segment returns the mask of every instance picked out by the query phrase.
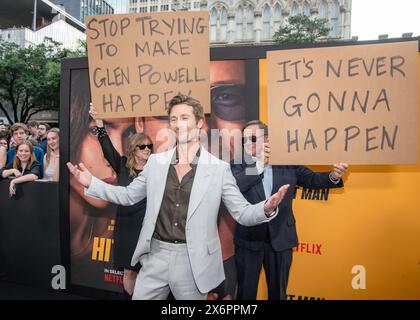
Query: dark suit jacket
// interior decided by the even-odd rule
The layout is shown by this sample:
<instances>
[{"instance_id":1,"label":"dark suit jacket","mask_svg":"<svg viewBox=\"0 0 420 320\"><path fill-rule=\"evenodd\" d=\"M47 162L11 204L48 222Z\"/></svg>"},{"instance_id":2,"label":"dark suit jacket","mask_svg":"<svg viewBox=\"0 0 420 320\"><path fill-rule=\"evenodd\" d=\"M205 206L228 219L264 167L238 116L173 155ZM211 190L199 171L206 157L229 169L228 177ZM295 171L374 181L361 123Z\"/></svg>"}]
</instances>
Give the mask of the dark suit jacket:
<instances>
[{"instance_id":1,"label":"dark suit jacket","mask_svg":"<svg viewBox=\"0 0 420 320\"><path fill-rule=\"evenodd\" d=\"M247 248L251 250L261 250L266 239L270 241L272 246L275 251L280 251L292 248L298 246L298 240L292 206L292 202L295 191L296 185L313 189L343 187L342 179L338 184L334 184L329 177L330 172L316 173L304 166L295 166L273 165L273 185L272 194L278 190L283 184L290 184L289 189L278 208L279 212L276 217L267 223L251 227L247 227L237 224L235 234L235 245ZM241 164L235 164L231 163L232 172L242 193L247 200L252 204L258 203L265 199L264 189L262 179L264 175L252 174L245 174L245 170L257 173L256 164L248 157L247 162L245 161Z\"/></svg>"}]
</instances>

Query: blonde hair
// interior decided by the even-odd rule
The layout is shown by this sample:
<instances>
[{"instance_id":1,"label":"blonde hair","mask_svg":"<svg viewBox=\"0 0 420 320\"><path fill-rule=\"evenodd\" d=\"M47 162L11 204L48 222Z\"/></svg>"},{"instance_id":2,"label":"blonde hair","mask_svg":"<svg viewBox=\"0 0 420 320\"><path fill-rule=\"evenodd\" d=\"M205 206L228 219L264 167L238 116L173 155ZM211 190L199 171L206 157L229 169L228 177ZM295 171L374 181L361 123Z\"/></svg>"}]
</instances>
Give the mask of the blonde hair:
<instances>
[{"instance_id":1,"label":"blonde hair","mask_svg":"<svg viewBox=\"0 0 420 320\"><path fill-rule=\"evenodd\" d=\"M46 164L49 164L52 151L52 150L48 144L47 143L46 158ZM50 132L52 133L56 133L59 138L59 132L60 132L59 128L53 128L49 130L48 129L47 135L47 137Z\"/></svg>"},{"instance_id":2,"label":"blonde hair","mask_svg":"<svg viewBox=\"0 0 420 320\"><path fill-rule=\"evenodd\" d=\"M25 145L26 145L29 147L31 155L30 159L26 168L31 168L33 164L35 161L35 154L33 150L33 146L31 142L27 141L23 141L16 146L16 152L15 156L13 160L13 169L22 169L22 165L21 160L18 158L17 154L20 147L20 146Z\"/></svg>"},{"instance_id":3,"label":"blonde hair","mask_svg":"<svg viewBox=\"0 0 420 320\"><path fill-rule=\"evenodd\" d=\"M126 166L129 170L129 176L134 178L137 174L135 170L136 161L135 156L136 148L143 140L147 140L151 143L153 142L152 141L149 136L143 133L137 133L130 137L126 154L127 154L127 161Z\"/></svg>"}]
</instances>

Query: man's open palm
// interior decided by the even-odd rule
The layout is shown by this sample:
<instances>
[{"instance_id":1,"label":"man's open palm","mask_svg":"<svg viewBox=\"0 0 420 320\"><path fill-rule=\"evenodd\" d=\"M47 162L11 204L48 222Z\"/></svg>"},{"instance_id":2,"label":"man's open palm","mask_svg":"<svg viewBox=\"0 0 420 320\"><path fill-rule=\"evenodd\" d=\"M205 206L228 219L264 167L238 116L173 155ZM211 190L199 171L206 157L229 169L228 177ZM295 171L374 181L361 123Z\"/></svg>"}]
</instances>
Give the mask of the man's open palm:
<instances>
[{"instance_id":1,"label":"man's open palm","mask_svg":"<svg viewBox=\"0 0 420 320\"><path fill-rule=\"evenodd\" d=\"M288 190L288 189L290 185L288 184L280 187L277 192L270 197L265 204L264 207L265 212L270 213L274 211L283 199Z\"/></svg>"},{"instance_id":2,"label":"man's open palm","mask_svg":"<svg viewBox=\"0 0 420 320\"><path fill-rule=\"evenodd\" d=\"M74 165L70 162L68 162L67 165L68 168L71 173L76 179L82 185L87 188L91 185L92 175L86 167L81 163L78 165Z\"/></svg>"}]
</instances>

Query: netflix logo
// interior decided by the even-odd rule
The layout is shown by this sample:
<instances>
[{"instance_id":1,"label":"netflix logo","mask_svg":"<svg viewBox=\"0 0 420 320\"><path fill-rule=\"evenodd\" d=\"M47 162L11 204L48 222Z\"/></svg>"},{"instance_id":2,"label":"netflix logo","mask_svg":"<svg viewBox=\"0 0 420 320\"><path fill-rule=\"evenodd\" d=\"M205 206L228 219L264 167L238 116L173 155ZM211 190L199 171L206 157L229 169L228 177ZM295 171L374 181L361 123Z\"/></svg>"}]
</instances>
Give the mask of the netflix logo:
<instances>
[{"instance_id":1,"label":"netflix logo","mask_svg":"<svg viewBox=\"0 0 420 320\"><path fill-rule=\"evenodd\" d=\"M322 250L321 252L322 246L322 244L310 243L299 243L297 247L293 248L293 252L298 253L305 253L317 255L322 255Z\"/></svg>"},{"instance_id":2,"label":"netflix logo","mask_svg":"<svg viewBox=\"0 0 420 320\"><path fill-rule=\"evenodd\" d=\"M112 283L123 284L123 272L121 271L109 269L105 268L104 273L104 281L107 282Z\"/></svg>"}]
</instances>

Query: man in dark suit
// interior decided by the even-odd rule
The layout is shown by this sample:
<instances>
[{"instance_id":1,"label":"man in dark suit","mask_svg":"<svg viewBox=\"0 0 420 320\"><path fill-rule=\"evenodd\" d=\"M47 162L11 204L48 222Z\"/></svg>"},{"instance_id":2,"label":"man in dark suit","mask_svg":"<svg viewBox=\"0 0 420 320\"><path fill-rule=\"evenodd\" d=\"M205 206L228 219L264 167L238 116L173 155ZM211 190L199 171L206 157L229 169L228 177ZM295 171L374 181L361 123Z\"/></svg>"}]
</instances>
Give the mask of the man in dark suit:
<instances>
[{"instance_id":1,"label":"man in dark suit","mask_svg":"<svg viewBox=\"0 0 420 320\"><path fill-rule=\"evenodd\" d=\"M292 202L296 185L308 188L336 188L343 187L342 177L349 166L343 162L335 166L331 172L315 173L305 166L289 165L268 165L270 150L268 139L268 128L264 123L258 120L247 122L243 130L243 143L244 149L242 161L238 164L232 161L231 166L232 172L243 195L252 205L266 199L282 185L290 183L290 188L278 208L279 212L278 216L269 222L258 226L247 227L237 224L235 234L235 253L238 276L238 299L243 300L256 299L259 277L262 264L266 273L268 289L268 298L274 300L285 300L290 267L292 262L292 248L298 246L298 241L295 224L295 220L292 209Z\"/></svg>"}]
</instances>

